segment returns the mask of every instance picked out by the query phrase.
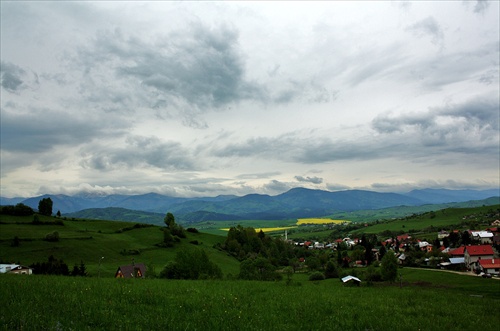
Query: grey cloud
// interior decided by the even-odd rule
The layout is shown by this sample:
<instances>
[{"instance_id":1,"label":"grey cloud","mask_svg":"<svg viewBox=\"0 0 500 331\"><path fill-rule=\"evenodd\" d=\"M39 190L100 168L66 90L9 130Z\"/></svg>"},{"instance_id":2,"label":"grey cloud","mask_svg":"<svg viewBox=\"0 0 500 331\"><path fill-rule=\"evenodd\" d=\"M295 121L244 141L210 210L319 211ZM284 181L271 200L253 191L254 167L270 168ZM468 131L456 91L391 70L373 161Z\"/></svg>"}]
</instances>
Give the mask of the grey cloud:
<instances>
[{"instance_id":1,"label":"grey cloud","mask_svg":"<svg viewBox=\"0 0 500 331\"><path fill-rule=\"evenodd\" d=\"M1 146L2 150L36 153L43 153L63 145L76 146L86 142L92 141L96 137L103 138L122 134L128 125L121 121L116 119L108 121L93 119L89 116L84 118L55 110L47 109L31 109L29 113L25 113L17 109L13 110L2 108L1 133Z\"/></svg>"},{"instance_id":2,"label":"grey cloud","mask_svg":"<svg viewBox=\"0 0 500 331\"><path fill-rule=\"evenodd\" d=\"M406 140L417 148L438 147L434 152L441 151L476 154L481 153L488 154L497 152L499 135L498 110L500 106L498 97L481 97L456 105L450 105L443 107L430 108L429 111L418 114L403 114L398 116L380 115L372 121L372 127L376 132L386 135L385 139L389 142L404 141ZM420 152L424 153L433 151L427 149Z\"/></svg>"},{"instance_id":3,"label":"grey cloud","mask_svg":"<svg viewBox=\"0 0 500 331\"><path fill-rule=\"evenodd\" d=\"M18 90L22 85L24 81L20 77L26 75L26 71L20 67L12 63L2 61L0 69L1 75L1 86L5 89L10 92L14 92Z\"/></svg>"},{"instance_id":4,"label":"grey cloud","mask_svg":"<svg viewBox=\"0 0 500 331\"><path fill-rule=\"evenodd\" d=\"M81 164L83 167L104 171L108 171L120 168L149 167L153 167L165 170L193 170L197 169L195 159L187 149L183 147L177 142L164 142L155 137L130 136L125 141L126 145L124 147L104 148L97 145L89 146L82 150L82 155L84 159Z\"/></svg>"},{"instance_id":5,"label":"grey cloud","mask_svg":"<svg viewBox=\"0 0 500 331\"><path fill-rule=\"evenodd\" d=\"M337 191L348 190L352 188L350 187L342 184L332 183L326 185L327 189L331 191Z\"/></svg>"},{"instance_id":6,"label":"grey cloud","mask_svg":"<svg viewBox=\"0 0 500 331\"><path fill-rule=\"evenodd\" d=\"M407 27L406 30L412 32L416 36L420 38L424 36L431 36L431 42L438 45L443 46L444 39L444 35L443 31L441 27L434 17L430 16L418 22Z\"/></svg>"},{"instance_id":7,"label":"grey cloud","mask_svg":"<svg viewBox=\"0 0 500 331\"><path fill-rule=\"evenodd\" d=\"M245 68L242 57L238 50L238 34L235 28L222 25L213 29L195 22L191 27L184 31L175 31L155 41L148 41L133 36L129 36L119 30L100 33L88 49L82 49L80 55L80 61L85 67L86 72L95 75L93 67L97 61L115 67L115 74L118 79L125 79L129 84L148 89L152 95L157 94L159 99L168 99L171 103L184 102L199 109L207 107L219 107L245 99L261 99L263 91L259 86L245 80L244 75Z\"/></svg>"},{"instance_id":8,"label":"grey cloud","mask_svg":"<svg viewBox=\"0 0 500 331\"><path fill-rule=\"evenodd\" d=\"M296 176L294 177L297 181L302 182L307 182L315 184L321 184L323 181L323 179L315 176L316 177L312 177L306 176L308 177L300 176Z\"/></svg>"},{"instance_id":9,"label":"grey cloud","mask_svg":"<svg viewBox=\"0 0 500 331\"><path fill-rule=\"evenodd\" d=\"M289 184L275 180L271 180L271 181L263 186L264 191L272 194L275 193L281 193L289 190L291 187Z\"/></svg>"},{"instance_id":10,"label":"grey cloud","mask_svg":"<svg viewBox=\"0 0 500 331\"><path fill-rule=\"evenodd\" d=\"M487 0L477 0L476 3L476 5L474 7L474 12L477 13L484 13L490 5Z\"/></svg>"}]
</instances>

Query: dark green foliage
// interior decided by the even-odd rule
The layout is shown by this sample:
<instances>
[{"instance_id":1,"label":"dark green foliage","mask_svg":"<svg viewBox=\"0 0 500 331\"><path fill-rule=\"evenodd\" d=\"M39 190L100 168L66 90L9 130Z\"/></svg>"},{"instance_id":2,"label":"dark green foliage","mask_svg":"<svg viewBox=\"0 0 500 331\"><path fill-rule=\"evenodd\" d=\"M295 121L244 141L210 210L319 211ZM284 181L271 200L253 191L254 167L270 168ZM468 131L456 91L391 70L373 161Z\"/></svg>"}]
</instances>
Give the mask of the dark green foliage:
<instances>
[{"instance_id":1,"label":"dark green foliage","mask_svg":"<svg viewBox=\"0 0 500 331\"><path fill-rule=\"evenodd\" d=\"M187 231L191 233L199 233L199 231L195 228L189 227L191 228L187 228L186 232Z\"/></svg>"},{"instance_id":2,"label":"dark green foliage","mask_svg":"<svg viewBox=\"0 0 500 331\"><path fill-rule=\"evenodd\" d=\"M19 203L14 206L8 205L10 206L0 206L0 214L16 216L27 216L35 214L32 208L21 203Z\"/></svg>"},{"instance_id":3,"label":"dark green foliage","mask_svg":"<svg viewBox=\"0 0 500 331\"><path fill-rule=\"evenodd\" d=\"M339 273L338 268L335 263L334 261L330 260L326 263L325 269L325 273L324 274L326 279L331 278L339 278Z\"/></svg>"},{"instance_id":4,"label":"dark green foliage","mask_svg":"<svg viewBox=\"0 0 500 331\"><path fill-rule=\"evenodd\" d=\"M398 263L397 259L393 252L387 252L381 262L381 274L382 280L391 282L395 281L397 277Z\"/></svg>"},{"instance_id":5,"label":"dark green foliage","mask_svg":"<svg viewBox=\"0 0 500 331\"><path fill-rule=\"evenodd\" d=\"M167 264L160 274L160 278L179 279L190 279L194 280L199 279L221 279L223 275L221 269L214 263L210 261L205 251L201 249L195 249L191 250L184 250L177 253L175 259Z\"/></svg>"},{"instance_id":6,"label":"dark green foliage","mask_svg":"<svg viewBox=\"0 0 500 331\"><path fill-rule=\"evenodd\" d=\"M254 259L250 258L245 260L241 262L240 267L240 272L238 278L246 280L252 280L271 281L282 280L282 275L276 272L276 267L274 267L268 259L262 257L258 257Z\"/></svg>"},{"instance_id":7,"label":"dark green foliage","mask_svg":"<svg viewBox=\"0 0 500 331\"><path fill-rule=\"evenodd\" d=\"M45 239L46 241L55 242L59 241L59 233L56 231L54 231L54 232L46 234Z\"/></svg>"},{"instance_id":8,"label":"dark green foliage","mask_svg":"<svg viewBox=\"0 0 500 331\"><path fill-rule=\"evenodd\" d=\"M255 229L251 227L243 227L239 225L236 227L231 227L229 231L225 242L222 248L241 261L250 257L261 256L269 259L272 264L277 265L285 266L289 265L290 258L297 258L293 246L279 238L273 238L267 235L263 232L256 233Z\"/></svg>"},{"instance_id":9,"label":"dark green foliage","mask_svg":"<svg viewBox=\"0 0 500 331\"><path fill-rule=\"evenodd\" d=\"M325 277L323 273L319 272L312 272L314 273L310 274L309 279L311 281L320 281L325 279Z\"/></svg>"},{"instance_id":10,"label":"dark green foliage","mask_svg":"<svg viewBox=\"0 0 500 331\"><path fill-rule=\"evenodd\" d=\"M172 235L171 234L170 230L168 228L164 228L163 231L163 244L167 247L172 247L174 244L174 239Z\"/></svg>"},{"instance_id":11,"label":"dark green foliage","mask_svg":"<svg viewBox=\"0 0 500 331\"><path fill-rule=\"evenodd\" d=\"M56 275L65 275L65 276L69 275L69 270L67 265L62 259L58 260L51 255L49 257L47 262L39 262L31 264L30 267L33 268L33 274Z\"/></svg>"},{"instance_id":12,"label":"dark green foliage","mask_svg":"<svg viewBox=\"0 0 500 331\"><path fill-rule=\"evenodd\" d=\"M382 277L379 269L375 268L374 265L371 265L366 268L365 277L365 279L370 282L377 282L382 281Z\"/></svg>"},{"instance_id":13,"label":"dark green foliage","mask_svg":"<svg viewBox=\"0 0 500 331\"><path fill-rule=\"evenodd\" d=\"M53 203L50 197L46 198L44 198L39 201L38 210L41 215L49 216L53 215L52 214Z\"/></svg>"},{"instance_id":14,"label":"dark green foliage","mask_svg":"<svg viewBox=\"0 0 500 331\"><path fill-rule=\"evenodd\" d=\"M83 277L87 276L87 273L85 264L81 261L80 265L75 264L72 270L70 275L73 276L79 276Z\"/></svg>"},{"instance_id":15,"label":"dark green foliage","mask_svg":"<svg viewBox=\"0 0 500 331\"><path fill-rule=\"evenodd\" d=\"M164 219L164 222L167 228L170 232L172 236L176 236L180 238L186 238L186 236L184 228L175 222L175 218L173 214L171 213L167 213Z\"/></svg>"},{"instance_id":16,"label":"dark green foliage","mask_svg":"<svg viewBox=\"0 0 500 331\"><path fill-rule=\"evenodd\" d=\"M306 263L310 270L316 270L320 269L321 266L320 261L317 257L313 256L310 257L306 259Z\"/></svg>"},{"instance_id":17,"label":"dark green foliage","mask_svg":"<svg viewBox=\"0 0 500 331\"><path fill-rule=\"evenodd\" d=\"M61 217L61 213L59 209L56 214L57 217Z\"/></svg>"}]
</instances>

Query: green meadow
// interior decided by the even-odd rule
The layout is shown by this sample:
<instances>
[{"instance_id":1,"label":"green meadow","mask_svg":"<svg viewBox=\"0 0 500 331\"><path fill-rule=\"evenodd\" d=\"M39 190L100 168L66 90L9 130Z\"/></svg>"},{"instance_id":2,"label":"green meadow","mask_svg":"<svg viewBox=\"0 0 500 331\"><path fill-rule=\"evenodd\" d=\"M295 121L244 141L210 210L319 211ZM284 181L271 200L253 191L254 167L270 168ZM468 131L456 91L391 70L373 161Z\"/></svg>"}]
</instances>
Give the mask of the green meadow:
<instances>
[{"instance_id":1,"label":"green meadow","mask_svg":"<svg viewBox=\"0 0 500 331\"><path fill-rule=\"evenodd\" d=\"M364 283L359 286L344 286L337 278L316 282L308 281L306 275L296 274L290 283L229 280L215 281L188 281L153 279L130 279L1 275L0 295L4 299L0 313L0 325L3 330L243 330L389 330L497 330L500 320L497 309L500 303L500 281L426 270L401 269L402 283L368 285Z\"/></svg>"}]
</instances>

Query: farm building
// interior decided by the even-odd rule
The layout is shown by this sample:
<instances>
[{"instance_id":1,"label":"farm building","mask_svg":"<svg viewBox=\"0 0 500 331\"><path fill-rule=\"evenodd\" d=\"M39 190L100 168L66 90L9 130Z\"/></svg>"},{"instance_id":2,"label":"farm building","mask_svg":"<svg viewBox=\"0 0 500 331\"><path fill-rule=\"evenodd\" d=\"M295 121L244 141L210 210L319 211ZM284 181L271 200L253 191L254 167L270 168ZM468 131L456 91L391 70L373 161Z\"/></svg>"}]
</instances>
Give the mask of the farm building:
<instances>
[{"instance_id":1,"label":"farm building","mask_svg":"<svg viewBox=\"0 0 500 331\"><path fill-rule=\"evenodd\" d=\"M135 263L131 265L126 265L120 266L117 270L115 274L115 278L145 278L146 270L146 268L144 264L140 263Z\"/></svg>"},{"instance_id":2,"label":"farm building","mask_svg":"<svg viewBox=\"0 0 500 331\"><path fill-rule=\"evenodd\" d=\"M359 278L349 275L347 276L342 278L341 280L343 283L347 283L351 282L358 286L360 285L361 281Z\"/></svg>"},{"instance_id":3,"label":"farm building","mask_svg":"<svg viewBox=\"0 0 500 331\"><path fill-rule=\"evenodd\" d=\"M0 264L0 273L19 274L24 274L31 275L33 270L33 269L29 267L16 264Z\"/></svg>"},{"instance_id":4,"label":"farm building","mask_svg":"<svg viewBox=\"0 0 500 331\"><path fill-rule=\"evenodd\" d=\"M478 267L477 261L483 259L494 259L494 253L493 249L491 245L474 245L472 246L466 246L464 251L464 255L465 265L470 271Z\"/></svg>"},{"instance_id":5,"label":"farm building","mask_svg":"<svg viewBox=\"0 0 500 331\"><path fill-rule=\"evenodd\" d=\"M482 260L478 260L479 268L482 272L491 274L498 275L500 274L500 259L480 259Z\"/></svg>"}]
</instances>

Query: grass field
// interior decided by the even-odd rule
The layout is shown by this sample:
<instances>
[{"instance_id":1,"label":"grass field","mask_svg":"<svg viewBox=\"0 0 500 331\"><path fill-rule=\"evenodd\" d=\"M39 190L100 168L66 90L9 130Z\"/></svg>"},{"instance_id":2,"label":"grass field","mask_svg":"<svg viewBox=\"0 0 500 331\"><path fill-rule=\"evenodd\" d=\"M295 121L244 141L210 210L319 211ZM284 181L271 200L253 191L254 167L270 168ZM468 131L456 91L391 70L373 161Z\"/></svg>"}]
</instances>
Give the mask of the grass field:
<instances>
[{"instance_id":1,"label":"grass field","mask_svg":"<svg viewBox=\"0 0 500 331\"><path fill-rule=\"evenodd\" d=\"M12 217L0 214L0 260L4 262L29 265L35 262L43 262L51 255L64 261L71 269L75 263L85 262L88 272L92 275L97 275L99 269L102 277L112 277L120 265L129 264L134 260L155 268L158 273L169 261L173 260L177 249L188 249L201 248L206 251L210 259L219 265L225 274L237 274L239 270L239 265L237 261L225 253L213 248L214 244L224 242L225 237L204 233L187 233L187 239L175 244L175 248L165 248L154 245L163 241L163 234L157 226L130 229L135 223L112 221L66 220L63 226L57 225L31 225L32 217ZM60 236L59 242L50 242L43 240L46 234L57 230ZM15 235L19 237L21 242L19 247L11 247L11 243ZM40 217L43 222L53 222L54 218ZM189 242L197 240L198 245L194 245ZM140 254L129 254L130 250Z\"/></svg>"},{"instance_id":2,"label":"grass field","mask_svg":"<svg viewBox=\"0 0 500 331\"><path fill-rule=\"evenodd\" d=\"M286 282L226 281L179 281L155 279L137 279L83 278L48 276L26 276L0 275L0 296L4 299L0 313L0 327L5 330L233 330L409 330L497 330L500 320L496 308L500 303L500 281L424 270L400 269L404 280L402 289L397 283L368 286L364 283L359 287L346 287L337 279L314 282L306 281L306 275L296 275L289 286Z\"/></svg>"},{"instance_id":3,"label":"grass field","mask_svg":"<svg viewBox=\"0 0 500 331\"><path fill-rule=\"evenodd\" d=\"M431 226L438 228L454 225L459 226L464 220L464 215L477 215L478 221L481 217L480 215L492 210L497 210L500 206L500 205L493 205L491 206L487 206L471 208L449 208L433 212L429 212L404 219L400 219L388 222L377 224L370 224L369 226L353 232L358 233L380 233L385 230L396 231L422 230ZM468 220L471 221L475 220L475 217Z\"/></svg>"},{"instance_id":4,"label":"grass field","mask_svg":"<svg viewBox=\"0 0 500 331\"><path fill-rule=\"evenodd\" d=\"M337 220L326 218L303 218L297 220L297 225L303 225L312 224L316 225L333 224L339 224L351 222L347 220Z\"/></svg>"}]
</instances>

